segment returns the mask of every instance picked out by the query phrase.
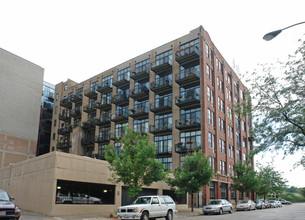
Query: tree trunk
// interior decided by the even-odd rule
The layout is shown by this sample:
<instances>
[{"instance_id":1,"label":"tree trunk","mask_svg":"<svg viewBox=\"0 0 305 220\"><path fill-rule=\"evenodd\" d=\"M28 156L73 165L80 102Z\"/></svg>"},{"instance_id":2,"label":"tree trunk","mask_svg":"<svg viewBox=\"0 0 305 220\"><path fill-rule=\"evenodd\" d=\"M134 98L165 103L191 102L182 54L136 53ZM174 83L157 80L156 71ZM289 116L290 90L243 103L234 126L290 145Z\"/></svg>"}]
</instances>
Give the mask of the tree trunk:
<instances>
[{"instance_id":1,"label":"tree trunk","mask_svg":"<svg viewBox=\"0 0 305 220\"><path fill-rule=\"evenodd\" d=\"M193 194L191 194L191 212L193 212L194 211L193 206Z\"/></svg>"}]
</instances>

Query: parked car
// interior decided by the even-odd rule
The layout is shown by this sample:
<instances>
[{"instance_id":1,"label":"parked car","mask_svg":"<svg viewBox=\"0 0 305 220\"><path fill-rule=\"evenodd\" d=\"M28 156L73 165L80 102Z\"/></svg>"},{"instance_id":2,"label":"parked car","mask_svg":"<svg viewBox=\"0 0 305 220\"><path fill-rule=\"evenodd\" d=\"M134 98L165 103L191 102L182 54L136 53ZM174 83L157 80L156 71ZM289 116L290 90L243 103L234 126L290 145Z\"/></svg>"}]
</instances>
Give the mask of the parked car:
<instances>
[{"instance_id":1,"label":"parked car","mask_svg":"<svg viewBox=\"0 0 305 220\"><path fill-rule=\"evenodd\" d=\"M56 198L56 203L59 204L97 204L101 204L101 199L87 195L88 194L78 193L64 193L58 192Z\"/></svg>"},{"instance_id":2,"label":"parked car","mask_svg":"<svg viewBox=\"0 0 305 220\"><path fill-rule=\"evenodd\" d=\"M276 202L278 205L278 207L282 207L282 203L278 200L276 200Z\"/></svg>"},{"instance_id":3,"label":"parked car","mask_svg":"<svg viewBox=\"0 0 305 220\"><path fill-rule=\"evenodd\" d=\"M176 209L176 205L172 198L169 196L155 195L151 195L153 196L143 196L139 197L135 200L133 204L125 206L122 206L118 208L118 212L117 214L120 219L135 219L148 220L151 218L161 218L165 217L166 219L167 220L173 220L174 215L178 212Z\"/></svg>"},{"instance_id":4,"label":"parked car","mask_svg":"<svg viewBox=\"0 0 305 220\"><path fill-rule=\"evenodd\" d=\"M278 208L278 203L274 200L269 200L270 204L270 207L273 208Z\"/></svg>"},{"instance_id":5,"label":"parked car","mask_svg":"<svg viewBox=\"0 0 305 220\"><path fill-rule=\"evenodd\" d=\"M265 207L265 203L263 201L259 200L257 201L256 202L256 209L264 209Z\"/></svg>"},{"instance_id":6,"label":"parked car","mask_svg":"<svg viewBox=\"0 0 305 220\"><path fill-rule=\"evenodd\" d=\"M250 200L242 200L237 204L236 208L238 211L241 210L254 210L256 209L256 205L254 201Z\"/></svg>"},{"instance_id":7,"label":"parked car","mask_svg":"<svg viewBox=\"0 0 305 220\"><path fill-rule=\"evenodd\" d=\"M13 203L14 198L11 198L8 193L4 190L0 189L0 219L13 219L17 220L20 218L21 212L20 208L17 206L16 206L14 202Z\"/></svg>"},{"instance_id":8,"label":"parked car","mask_svg":"<svg viewBox=\"0 0 305 220\"><path fill-rule=\"evenodd\" d=\"M267 200L264 201L265 204L265 208L271 208L270 204L271 203Z\"/></svg>"},{"instance_id":9,"label":"parked car","mask_svg":"<svg viewBox=\"0 0 305 220\"><path fill-rule=\"evenodd\" d=\"M231 215L233 212L233 207L231 203L224 199L216 199L218 200L214 200L210 201L210 203L202 208L204 216L210 213L216 213L221 215L224 212L229 212Z\"/></svg>"},{"instance_id":10,"label":"parked car","mask_svg":"<svg viewBox=\"0 0 305 220\"><path fill-rule=\"evenodd\" d=\"M280 201L281 203L286 205L290 205L292 203L289 201L284 199L280 199Z\"/></svg>"}]
</instances>

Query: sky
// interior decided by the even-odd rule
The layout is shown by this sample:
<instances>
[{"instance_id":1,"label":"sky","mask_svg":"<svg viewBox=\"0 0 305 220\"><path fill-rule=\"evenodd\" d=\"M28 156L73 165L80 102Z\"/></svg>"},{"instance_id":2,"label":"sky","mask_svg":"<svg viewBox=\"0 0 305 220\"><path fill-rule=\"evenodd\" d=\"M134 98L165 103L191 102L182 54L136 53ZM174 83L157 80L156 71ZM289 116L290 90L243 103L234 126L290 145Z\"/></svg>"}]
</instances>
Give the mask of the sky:
<instances>
[{"instance_id":1,"label":"sky","mask_svg":"<svg viewBox=\"0 0 305 220\"><path fill-rule=\"evenodd\" d=\"M278 60L287 60L288 55L293 53L299 45L298 40L305 34L305 24L287 29L271 41L265 41L261 38L268 32L284 28L293 24L305 21L304 9L305 1L301 0L193 0L184 1L180 0L115 0L109 1L96 0L0 0L0 47L44 68L44 81L54 84L71 79L79 83L126 61L182 36L201 25L209 34L212 40L227 62L232 66L238 67L240 73L252 72L258 64L269 63L274 63ZM305 187L305 172L302 168L291 170L296 156L283 160L280 155L272 162L278 170L284 172L283 176L289 180L289 184L300 187ZM258 161L270 161L273 155L265 156L262 160L260 155Z\"/></svg>"}]
</instances>

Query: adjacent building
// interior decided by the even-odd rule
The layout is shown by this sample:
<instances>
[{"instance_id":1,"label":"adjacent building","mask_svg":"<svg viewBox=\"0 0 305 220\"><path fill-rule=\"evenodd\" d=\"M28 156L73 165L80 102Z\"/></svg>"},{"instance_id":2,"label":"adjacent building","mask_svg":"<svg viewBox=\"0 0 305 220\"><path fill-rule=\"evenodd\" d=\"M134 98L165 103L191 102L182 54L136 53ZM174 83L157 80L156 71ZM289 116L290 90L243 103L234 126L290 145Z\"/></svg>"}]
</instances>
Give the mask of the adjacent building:
<instances>
[{"instance_id":1,"label":"adjacent building","mask_svg":"<svg viewBox=\"0 0 305 220\"><path fill-rule=\"evenodd\" d=\"M156 144L157 157L164 165L166 170L174 170L179 167L185 156L200 149L209 159L211 165L217 174L209 186L204 186L195 197L196 206L201 207L211 199L224 198L235 203L242 195L231 187L231 177L234 173L233 167L234 163L240 163L246 160L252 148L252 142L249 132L251 125L251 118L233 112L233 108L244 101L246 97L247 89L226 61L212 41L208 33L200 26L188 34L127 61L80 83L69 80L56 85L55 92L50 151L59 151L104 160L104 146L111 143L119 154L121 147L116 138L124 134L124 124L142 134L148 134L150 141ZM59 180L60 191L66 191L62 186L66 185L66 190L81 185L74 179L73 184L66 176ZM246 197L254 197L247 194Z\"/></svg>"},{"instance_id":2,"label":"adjacent building","mask_svg":"<svg viewBox=\"0 0 305 220\"><path fill-rule=\"evenodd\" d=\"M0 168L11 165L18 162L32 158L36 156L36 151L40 111L41 95L44 70L43 68L11 53L1 48L0 49Z\"/></svg>"}]
</instances>

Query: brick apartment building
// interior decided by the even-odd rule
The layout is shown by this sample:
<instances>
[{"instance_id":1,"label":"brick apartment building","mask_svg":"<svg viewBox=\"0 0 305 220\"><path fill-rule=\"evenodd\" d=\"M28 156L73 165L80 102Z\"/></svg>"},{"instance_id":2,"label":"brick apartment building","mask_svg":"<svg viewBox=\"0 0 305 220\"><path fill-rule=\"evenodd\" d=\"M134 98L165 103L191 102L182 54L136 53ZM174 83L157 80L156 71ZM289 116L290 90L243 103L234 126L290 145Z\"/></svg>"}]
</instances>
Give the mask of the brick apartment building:
<instances>
[{"instance_id":1,"label":"brick apartment building","mask_svg":"<svg viewBox=\"0 0 305 220\"><path fill-rule=\"evenodd\" d=\"M69 80L56 84L52 124L50 151L61 151L69 153L104 160L104 145L111 144L120 152L120 143L115 140L117 136L123 135L123 126L126 125L138 132L144 134L148 133L150 141L156 144L157 157L164 165L166 170L175 170L183 160L184 156L194 151L201 149L209 159L211 165L217 174L209 186L204 186L195 199L196 206L200 207L211 199L224 198L235 203L242 195L230 187L234 163L245 161L252 147L252 142L248 132L251 126L251 118L233 113L233 106L244 101L247 90L234 71L228 64L211 40L209 34L200 26L188 34L127 61L80 83ZM245 197L254 197L250 194Z\"/></svg>"}]
</instances>

